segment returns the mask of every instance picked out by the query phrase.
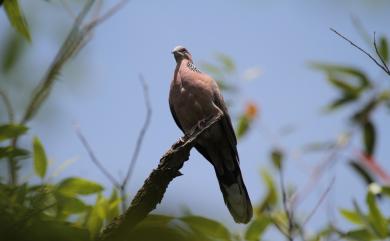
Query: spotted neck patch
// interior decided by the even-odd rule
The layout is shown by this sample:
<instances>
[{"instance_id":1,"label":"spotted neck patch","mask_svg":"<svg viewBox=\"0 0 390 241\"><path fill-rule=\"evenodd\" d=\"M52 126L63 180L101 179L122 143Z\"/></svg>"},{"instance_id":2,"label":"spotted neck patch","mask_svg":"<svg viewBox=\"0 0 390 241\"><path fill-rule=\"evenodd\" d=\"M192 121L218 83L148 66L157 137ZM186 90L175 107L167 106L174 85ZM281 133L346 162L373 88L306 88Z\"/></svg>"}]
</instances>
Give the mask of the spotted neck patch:
<instances>
[{"instance_id":1,"label":"spotted neck patch","mask_svg":"<svg viewBox=\"0 0 390 241\"><path fill-rule=\"evenodd\" d=\"M187 66L188 68L193 71L198 73L202 73L201 72L193 63L189 62L188 61Z\"/></svg>"}]
</instances>

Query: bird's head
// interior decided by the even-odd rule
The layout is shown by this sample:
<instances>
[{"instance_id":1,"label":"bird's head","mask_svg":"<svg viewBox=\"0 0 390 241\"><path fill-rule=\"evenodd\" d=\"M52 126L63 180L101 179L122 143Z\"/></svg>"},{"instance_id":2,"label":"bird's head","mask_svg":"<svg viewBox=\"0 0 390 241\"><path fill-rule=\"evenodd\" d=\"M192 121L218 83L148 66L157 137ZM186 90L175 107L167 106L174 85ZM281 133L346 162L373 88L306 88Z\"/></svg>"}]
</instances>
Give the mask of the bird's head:
<instances>
[{"instance_id":1,"label":"bird's head","mask_svg":"<svg viewBox=\"0 0 390 241\"><path fill-rule=\"evenodd\" d=\"M179 63L184 59L186 59L192 62L192 56L189 52L185 47L178 45L180 46L176 46L172 51L172 55L173 54L175 59L177 63Z\"/></svg>"}]
</instances>

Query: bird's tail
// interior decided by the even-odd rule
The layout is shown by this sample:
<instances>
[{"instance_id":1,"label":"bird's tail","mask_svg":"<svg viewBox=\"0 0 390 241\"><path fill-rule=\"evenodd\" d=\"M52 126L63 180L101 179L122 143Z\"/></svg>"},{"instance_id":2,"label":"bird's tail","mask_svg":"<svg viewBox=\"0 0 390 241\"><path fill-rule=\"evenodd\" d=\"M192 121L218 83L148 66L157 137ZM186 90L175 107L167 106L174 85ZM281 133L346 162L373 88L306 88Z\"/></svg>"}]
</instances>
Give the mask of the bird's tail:
<instances>
[{"instance_id":1,"label":"bird's tail","mask_svg":"<svg viewBox=\"0 0 390 241\"><path fill-rule=\"evenodd\" d=\"M248 223L252 217L253 213L251 202L242 177L240 169L237 162L233 172L225 169L222 173L216 169L216 174L218 179L219 185L223 195L225 203L234 219L238 223Z\"/></svg>"}]
</instances>

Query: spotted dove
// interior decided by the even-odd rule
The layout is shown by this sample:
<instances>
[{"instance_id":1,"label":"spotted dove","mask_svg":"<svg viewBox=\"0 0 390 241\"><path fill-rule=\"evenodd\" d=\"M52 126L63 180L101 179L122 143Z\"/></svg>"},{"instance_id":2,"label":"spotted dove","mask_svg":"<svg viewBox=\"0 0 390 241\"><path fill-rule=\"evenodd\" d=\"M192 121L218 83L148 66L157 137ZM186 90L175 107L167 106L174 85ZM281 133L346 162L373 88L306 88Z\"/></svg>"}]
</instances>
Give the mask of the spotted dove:
<instances>
[{"instance_id":1,"label":"spotted dove","mask_svg":"<svg viewBox=\"0 0 390 241\"><path fill-rule=\"evenodd\" d=\"M206 74L201 72L193 63L191 55L187 49L181 46L176 46L172 52L177 64L174 73L173 80L170 87L169 100L170 109L174 119L179 128L187 135L198 122L218 113L223 113L223 117L214 125L200 136L195 144L195 148L213 165L225 203L234 219L238 223L248 223L252 216L252 206L241 173L239 165L239 158L236 146L237 142L228 111L216 82L211 77Z\"/></svg>"}]
</instances>

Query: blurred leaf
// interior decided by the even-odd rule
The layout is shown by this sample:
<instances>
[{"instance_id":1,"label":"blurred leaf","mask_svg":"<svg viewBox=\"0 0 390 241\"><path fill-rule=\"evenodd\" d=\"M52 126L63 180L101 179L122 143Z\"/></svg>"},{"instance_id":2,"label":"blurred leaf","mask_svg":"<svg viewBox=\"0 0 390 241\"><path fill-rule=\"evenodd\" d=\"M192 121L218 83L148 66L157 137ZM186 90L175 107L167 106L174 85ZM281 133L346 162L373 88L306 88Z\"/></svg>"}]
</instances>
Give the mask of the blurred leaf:
<instances>
[{"instance_id":1,"label":"blurred leaf","mask_svg":"<svg viewBox=\"0 0 390 241\"><path fill-rule=\"evenodd\" d=\"M208 237L215 239L227 240L231 240L231 236L229 230L223 225L222 224L210 219L205 218L200 216L185 216L180 218L180 220L187 224L188 226L196 232L200 233Z\"/></svg>"},{"instance_id":2,"label":"blurred leaf","mask_svg":"<svg viewBox=\"0 0 390 241\"><path fill-rule=\"evenodd\" d=\"M20 58L23 52L24 43L23 43L22 39L19 35L15 34L8 34L7 42L5 43L4 52L1 61L2 61L1 65L1 69L4 73L8 73L15 65Z\"/></svg>"},{"instance_id":3,"label":"blurred leaf","mask_svg":"<svg viewBox=\"0 0 390 241\"><path fill-rule=\"evenodd\" d=\"M57 198L57 202L58 208L65 215L69 215L74 214L81 213L86 211L88 206L82 201L79 199L74 197L70 197L61 195L57 195L56 200Z\"/></svg>"},{"instance_id":4,"label":"blurred leaf","mask_svg":"<svg viewBox=\"0 0 390 241\"><path fill-rule=\"evenodd\" d=\"M19 148L15 148L11 146L6 146L8 147L0 147L0 159L5 158L24 158L28 157L29 153L29 151L24 149Z\"/></svg>"},{"instance_id":5,"label":"blurred leaf","mask_svg":"<svg viewBox=\"0 0 390 241\"><path fill-rule=\"evenodd\" d=\"M349 210L345 209L340 209L340 214L346 219L352 223L360 225L360 224L364 224L364 223L361 219L359 214L358 214L354 211Z\"/></svg>"},{"instance_id":6,"label":"blurred leaf","mask_svg":"<svg viewBox=\"0 0 390 241\"><path fill-rule=\"evenodd\" d=\"M369 208L369 213L368 217L370 221L371 224L378 235L379 237L384 238L388 235L387 224L385 217L382 214L377 205L374 194L370 192L367 193L366 201Z\"/></svg>"},{"instance_id":7,"label":"blurred leaf","mask_svg":"<svg viewBox=\"0 0 390 241\"><path fill-rule=\"evenodd\" d=\"M364 123L363 128L363 134L365 147L365 151L367 155L371 157L373 154L375 149L376 139L376 133L374 124L370 121L368 121Z\"/></svg>"},{"instance_id":8,"label":"blurred leaf","mask_svg":"<svg viewBox=\"0 0 390 241\"><path fill-rule=\"evenodd\" d=\"M353 67L337 65L327 64L317 63L313 63L312 66L317 69L324 71L330 76L333 78L336 77L340 77L340 75L353 77L357 79L359 85L355 87L358 87L362 90L363 89L369 87L371 87L371 83L365 73L358 69Z\"/></svg>"},{"instance_id":9,"label":"blurred leaf","mask_svg":"<svg viewBox=\"0 0 390 241\"><path fill-rule=\"evenodd\" d=\"M119 206L122 200L121 199L118 194L118 191L115 189L114 188L108 201L108 203L107 211L106 217L108 221L110 221L114 218L120 214Z\"/></svg>"},{"instance_id":10,"label":"blurred leaf","mask_svg":"<svg viewBox=\"0 0 390 241\"><path fill-rule=\"evenodd\" d=\"M390 197L390 186L382 186L382 193Z\"/></svg>"},{"instance_id":11,"label":"blurred leaf","mask_svg":"<svg viewBox=\"0 0 390 241\"><path fill-rule=\"evenodd\" d=\"M64 179L62 182L58 184L57 191L65 195L72 196L74 196L78 194L83 195L87 195L99 192L103 190L103 188L100 184L81 178L72 177L70 178Z\"/></svg>"},{"instance_id":12,"label":"blurred leaf","mask_svg":"<svg viewBox=\"0 0 390 241\"><path fill-rule=\"evenodd\" d=\"M33 222L26 233L23 233L26 239L22 240L45 240L66 241L84 241L89 240L88 233L87 229L78 228L66 222L61 222L54 220L49 221L37 221Z\"/></svg>"},{"instance_id":13,"label":"blurred leaf","mask_svg":"<svg viewBox=\"0 0 390 241\"><path fill-rule=\"evenodd\" d=\"M265 230L266 230L270 223L270 221L267 217L261 216L260 216L250 223L248 228L246 229L245 234L245 239L249 241L254 241L261 240L261 237Z\"/></svg>"},{"instance_id":14,"label":"blurred leaf","mask_svg":"<svg viewBox=\"0 0 390 241\"><path fill-rule=\"evenodd\" d=\"M17 0L7 0L5 1L4 2L4 8L8 18L12 26L29 41L31 42L31 36L28 27L27 23Z\"/></svg>"},{"instance_id":15,"label":"blurred leaf","mask_svg":"<svg viewBox=\"0 0 390 241\"><path fill-rule=\"evenodd\" d=\"M260 204L258 208L260 213L261 213L266 210L275 206L278 200L278 198L276 186L272 177L265 169L262 169L261 174L262 177L266 185L267 189L267 193Z\"/></svg>"},{"instance_id":16,"label":"blurred leaf","mask_svg":"<svg viewBox=\"0 0 390 241\"><path fill-rule=\"evenodd\" d=\"M34 137L33 142L34 162L34 168L35 172L39 177L44 178L47 168L47 163L48 163L45 151L43 146L41 142L38 137Z\"/></svg>"},{"instance_id":17,"label":"blurred leaf","mask_svg":"<svg viewBox=\"0 0 390 241\"><path fill-rule=\"evenodd\" d=\"M203 63L201 66L201 68L205 70L208 74L213 75L214 78L219 79L216 77L221 77L223 76L223 72L220 70L218 66L208 63Z\"/></svg>"},{"instance_id":18,"label":"blurred leaf","mask_svg":"<svg viewBox=\"0 0 390 241\"><path fill-rule=\"evenodd\" d=\"M375 109L381 101L377 96L376 96L369 100L358 112L357 112L352 116L352 120L358 123L363 123L367 122L370 118L371 114Z\"/></svg>"},{"instance_id":19,"label":"blurred leaf","mask_svg":"<svg viewBox=\"0 0 390 241\"><path fill-rule=\"evenodd\" d=\"M97 195L96 202L94 206L92 206L88 216L87 219L86 225L90 233L91 239L92 240L94 240L100 232L101 228L103 227L103 223L105 216L104 210L105 202L104 197L101 195Z\"/></svg>"},{"instance_id":20,"label":"blurred leaf","mask_svg":"<svg viewBox=\"0 0 390 241\"><path fill-rule=\"evenodd\" d=\"M343 235L344 237L350 239L348 240L366 241L373 240L374 238L372 234L366 229L362 228L364 229L360 229L352 230L347 232Z\"/></svg>"},{"instance_id":21,"label":"blurred leaf","mask_svg":"<svg viewBox=\"0 0 390 241\"><path fill-rule=\"evenodd\" d=\"M331 103L328 105L327 110L332 111L338 109L338 108L350 103L356 100L357 98L356 96L352 95L345 95L335 100Z\"/></svg>"},{"instance_id":22,"label":"blurred leaf","mask_svg":"<svg viewBox=\"0 0 390 241\"><path fill-rule=\"evenodd\" d=\"M328 78L329 82L339 89L346 93L346 94L351 95L356 95L358 94L358 90L352 85L346 82L335 77L329 76Z\"/></svg>"},{"instance_id":23,"label":"blurred leaf","mask_svg":"<svg viewBox=\"0 0 390 241\"><path fill-rule=\"evenodd\" d=\"M229 74L233 73L235 70L235 66L234 62L231 57L228 56L224 54L220 53L219 52L216 56L217 58L222 64L224 71L225 71Z\"/></svg>"},{"instance_id":24,"label":"blurred leaf","mask_svg":"<svg viewBox=\"0 0 390 241\"><path fill-rule=\"evenodd\" d=\"M389 56L388 43L386 37L382 36L379 41L379 44L378 49L379 53L383 60L387 62L389 60Z\"/></svg>"},{"instance_id":25,"label":"blurred leaf","mask_svg":"<svg viewBox=\"0 0 390 241\"><path fill-rule=\"evenodd\" d=\"M361 177L362 177L364 181L365 181L367 185L374 182L374 178L372 176L366 169L366 168L359 163L355 161L350 161L349 164L354 171Z\"/></svg>"},{"instance_id":26,"label":"blurred leaf","mask_svg":"<svg viewBox=\"0 0 390 241\"><path fill-rule=\"evenodd\" d=\"M250 124L250 121L248 117L244 114L239 118L238 123L236 129L236 135L238 139L242 138L247 132L249 128Z\"/></svg>"},{"instance_id":27,"label":"blurred leaf","mask_svg":"<svg viewBox=\"0 0 390 241\"><path fill-rule=\"evenodd\" d=\"M282 169L283 165L282 163L283 159L283 152L279 149L273 149L271 153L271 157L274 167L276 168L280 171Z\"/></svg>"},{"instance_id":28,"label":"blurred leaf","mask_svg":"<svg viewBox=\"0 0 390 241\"><path fill-rule=\"evenodd\" d=\"M27 127L23 125L11 124L6 124L4 125L0 125L0 141L2 141L14 138L23 134L27 132L28 128Z\"/></svg>"},{"instance_id":29,"label":"blurred leaf","mask_svg":"<svg viewBox=\"0 0 390 241\"><path fill-rule=\"evenodd\" d=\"M142 222L143 225L151 225L160 226L164 226L171 222L174 218L174 217L169 216L165 215L153 214L149 214Z\"/></svg>"}]
</instances>

